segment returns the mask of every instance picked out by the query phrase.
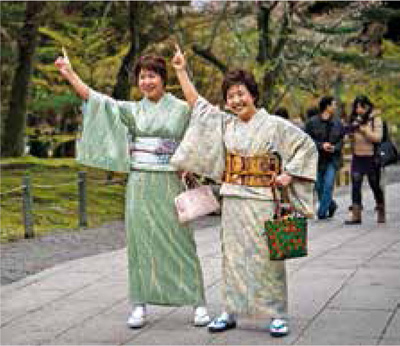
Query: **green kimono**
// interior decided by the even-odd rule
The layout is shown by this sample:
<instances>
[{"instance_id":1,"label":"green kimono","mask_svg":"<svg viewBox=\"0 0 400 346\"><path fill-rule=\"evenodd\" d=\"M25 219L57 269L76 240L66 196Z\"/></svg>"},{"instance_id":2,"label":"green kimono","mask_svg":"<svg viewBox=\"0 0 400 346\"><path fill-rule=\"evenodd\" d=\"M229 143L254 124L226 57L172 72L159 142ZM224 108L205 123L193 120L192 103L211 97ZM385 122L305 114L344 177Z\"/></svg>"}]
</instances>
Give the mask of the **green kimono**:
<instances>
[{"instance_id":1,"label":"green kimono","mask_svg":"<svg viewBox=\"0 0 400 346\"><path fill-rule=\"evenodd\" d=\"M289 190L291 203L306 215L311 216L314 210L314 182L316 175L317 151L311 138L301 130L289 122L278 117L269 114L262 108L247 122L243 122L237 117L222 111L199 96L194 107L189 126L185 136L170 162L177 168L205 175L217 180L221 179L225 166L225 156L227 152L243 156L262 156L269 152L278 152L283 162L283 169L294 177ZM273 216L274 208L273 197L270 188L228 184L224 182L220 191L223 196L222 217L222 295L226 312L253 317L285 317L287 313L287 296L286 275L284 261L270 261L267 244L264 238L260 236L265 221Z\"/></svg>"},{"instance_id":2,"label":"green kimono","mask_svg":"<svg viewBox=\"0 0 400 346\"><path fill-rule=\"evenodd\" d=\"M177 145L183 136L188 123L188 105L167 92L156 104L147 99L136 102L117 101L103 94L90 90L89 100L83 106L84 117L82 137L78 145L77 160L82 164L115 171L130 172L126 193L126 208L125 215L129 269L130 296L133 303L146 303L162 305L204 305L204 293L202 273L192 230L178 221L173 199L184 189L174 167L169 164L169 160Z\"/></svg>"}]
</instances>

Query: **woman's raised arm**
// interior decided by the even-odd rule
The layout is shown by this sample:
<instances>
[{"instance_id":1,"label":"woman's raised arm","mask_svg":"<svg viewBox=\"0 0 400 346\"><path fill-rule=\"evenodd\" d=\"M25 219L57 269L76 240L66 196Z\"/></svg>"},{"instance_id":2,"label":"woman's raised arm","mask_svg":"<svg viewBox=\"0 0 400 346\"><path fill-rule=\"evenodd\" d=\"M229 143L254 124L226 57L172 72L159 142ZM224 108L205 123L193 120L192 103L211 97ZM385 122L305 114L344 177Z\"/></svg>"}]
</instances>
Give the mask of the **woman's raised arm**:
<instances>
[{"instance_id":1,"label":"woman's raised arm","mask_svg":"<svg viewBox=\"0 0 400 346\"><path fill-rule=\"evenodd\" d=\"M59 56L55 61L55 65L58 69L63 77L69 82L74 89L78 96L85 100L89 99L89 88L73 70L67 55L63 47L63 57Z\"/></svg>"},{"instance_id":2,"label":"woman's raised arm","mask_svg":"<svg viewBox=\"0 0 400 346\"><path fill-rule=\"evenodd\" d=\"M186 61L185 56L182 52L179 46L176 43L175 47L176 49L175 54L172 60L172 64L175 70L186 100L192 108L193 107L199 95L195 87L191 81L186 70Z\"/></svg>"}]
</instances>

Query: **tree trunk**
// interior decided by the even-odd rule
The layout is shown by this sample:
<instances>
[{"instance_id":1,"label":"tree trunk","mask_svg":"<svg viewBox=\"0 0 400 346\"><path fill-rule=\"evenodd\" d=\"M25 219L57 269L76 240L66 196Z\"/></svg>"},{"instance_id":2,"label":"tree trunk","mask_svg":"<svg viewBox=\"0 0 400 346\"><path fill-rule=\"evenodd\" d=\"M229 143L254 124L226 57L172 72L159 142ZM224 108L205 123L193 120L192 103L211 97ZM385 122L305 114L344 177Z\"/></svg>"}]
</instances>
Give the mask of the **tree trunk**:
<instances>
[{"instance_id":1,"label":"tree trunk","mask_svg":"<svg viewBox=\"0 0 400 346\"><path fill-rule=\"evenodd\" d=\"M272 45L270 35L270 17L272 9L276 6L276 3L270 3L266 4L262 2L258 3L257 21L257 25L259 34L258 47L258 54L256 59L259 64L264 68L266 63L271 59ZM273 71L268 70L263 73L260 88L260 106L267 107L270 101L271 96L270 91L271 86L274 84L274 75Z\"/></svg>"},{"instance_id":2,"label":"tree trunk","mask_svg":"<svg viewBox=\"0 0 400 346\"><path fill-rule=\"evenodd\" d=\"M24 155L24 135L26 123L26 106L28 95L29 85L33 62L34 54L37 42L38 28L41 21L41 14L47 2L27 1L26 4L25 18L24 23L18 36L18 47L19 53L17 65L13 80L8 113L4 119L1 146L1 157L18 157Z\"/></svg>"},{"instance_id":3,"label":"tree trunk","mask_svg":"<svg viewBox=\"0 0 400 346\"><path fill-rule=\"evenodd\" d=\"M268 70L265 70L261 80L260 91L260 102L263 107L269 108L275 96L275 87L280 74L281 67L280 56L287 42L289 18L292 12L292 5L282 4L281 24L278 32L274 34L270 29L272 11L278 4L278 2L259 3L257 18L257 23L259 34L258 50L257 61L262 67L266 69L265 64L268 62L272 63ZM275 44L272 43L271 36L276 35Z\"/></svg>"},{"instance_id":4,"label":"tree trunk","mask_svg":"<svg viewBox=\"0 0 400 346\"><path fill-rule=\"evenodd\" d=\"M134 1L129 1L129 24L131 44L128 53L124 57L122 61L120 69L117 76L117 81L115 85L112 93L112 97L116 99L125 100L129 99L131 87L133 83L133 77L132 70L135 58L135 57L139 56L144 46L141 41L139 26L140 17L140 13L141 3Z\"/></svg>"},{"instance_id":5,"label":"tree trunk","mask_svg":"<svg viewBox=\"0 0 400 346\"><path fill-rule=\"evenodd\" d=\"M270 8L266 5L262 3L258 3L257 20L257 25L259 34L258 47L258 54L256 59L259 64L264 64L267 60L269 56L269 52L271 51L271 43L269 35L269 24Z\"/></svg>"}]
</instances>

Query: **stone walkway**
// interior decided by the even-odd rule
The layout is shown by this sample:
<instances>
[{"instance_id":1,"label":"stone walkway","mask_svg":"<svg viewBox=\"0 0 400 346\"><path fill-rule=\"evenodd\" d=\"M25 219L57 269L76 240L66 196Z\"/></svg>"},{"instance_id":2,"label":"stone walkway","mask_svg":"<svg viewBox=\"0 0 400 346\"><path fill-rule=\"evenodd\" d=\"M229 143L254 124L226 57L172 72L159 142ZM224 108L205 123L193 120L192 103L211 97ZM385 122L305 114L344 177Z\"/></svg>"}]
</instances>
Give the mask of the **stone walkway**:
<instances>
[{"instance_id":1,"label":"stone walkway","mask_svg":"<svg viewBox=\"0 0 400 346\"><path fill-rule=\"evenodd\" d=\"M348 194L341 194L338 199L340 210L331 221L312 221L310 225L310 255L305 258L288 261L289 295L289 310L291 317L291 335L281 339L272 339L263 328L264 321L240 321L237 329L218 335L209 334L205 328L196 328L191 325L192 311L189 307L178 308L150 306L149 311L149 322L144 329L130 330L125 324L130 308L127 296L126 255L124 249L66 262L1 288L1 345L101 345L177 345L234 344L240 345L275 344L344 345L357 344L361 345L400 344L400 182L387 186L388 214L388 224L376 225L370 191L364 194L366 206L362 225L344 227L343 222L349 200ZM196 238L204 272L206 291L210 312L213 316L219 312L220 301L219 288L221 277L220 269L221 261L218 224L196 230Z\"/></svg>"}]
</instances>

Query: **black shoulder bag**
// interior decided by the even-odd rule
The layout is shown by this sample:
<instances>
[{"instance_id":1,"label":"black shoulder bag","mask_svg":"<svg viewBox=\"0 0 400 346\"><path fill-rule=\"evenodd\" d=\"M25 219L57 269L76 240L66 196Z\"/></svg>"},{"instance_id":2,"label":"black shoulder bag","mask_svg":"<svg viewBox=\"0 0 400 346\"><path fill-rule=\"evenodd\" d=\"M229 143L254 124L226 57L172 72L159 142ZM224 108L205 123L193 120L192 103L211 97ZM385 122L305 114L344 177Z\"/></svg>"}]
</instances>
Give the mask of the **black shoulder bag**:
<instances>
[{"instance_id":1,"label":"black shoulder bag","mask_svg":"<svg viewBox=\"0 0 400 346\"><path fill-rule=\"evenodd\" d=\"M399 154L398 150L394 144L390 139L388 127L386 121L382 120L383 134L381 142L374 145L375 153L375 157L377 164L381 167L385 167L397 163L399 159Z\"/></svg>"}]
</instances>

